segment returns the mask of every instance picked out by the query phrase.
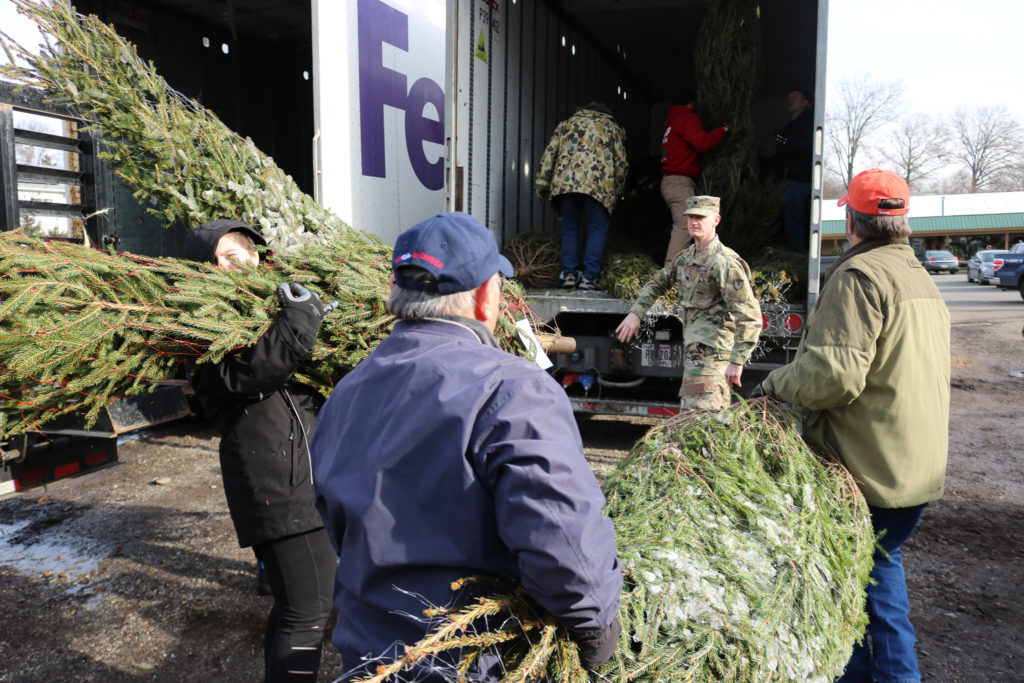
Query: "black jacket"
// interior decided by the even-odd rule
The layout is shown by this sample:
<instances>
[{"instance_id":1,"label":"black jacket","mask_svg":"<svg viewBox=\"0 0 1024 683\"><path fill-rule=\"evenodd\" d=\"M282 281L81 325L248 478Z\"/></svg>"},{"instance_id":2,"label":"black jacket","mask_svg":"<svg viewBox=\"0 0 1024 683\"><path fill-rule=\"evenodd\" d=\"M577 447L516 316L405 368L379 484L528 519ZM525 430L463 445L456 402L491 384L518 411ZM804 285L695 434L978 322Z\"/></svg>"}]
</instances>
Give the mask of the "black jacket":
<instances>
[{"instance_id":1,"label":"black jacket","mask_svg":"<svg viewBox=\"0 0 1024 683\"><path fill-rule=\"evenodd\" d=\"M296 368L309 358L315 343L320 320L289 308L255 346L233 353L217 364L194 365L189 368L192 385L212 425L221 433L220 458L225 495L240 545L246 547L321 528L323 524L315 508L307 448L322 400L313 390L289 382ZM228 231L242 230L262 243L260 236L242 223L222 220L204 224L187 235L183 254L195 261L212 262L218 240Z\"/></svg>"},{"instance_id":2,"label":"black jacket","mask_svg":"<svg viewBox=\"0 0 1024 683\"><path fill-rule=\"evenodd\" d=\"M811 178L814 127L813 110L809 106L795 118L790 120L776 135L776 153L775 160L778 170L789 180L803 182L809 182Z\"/></svg>"}]
</instances>

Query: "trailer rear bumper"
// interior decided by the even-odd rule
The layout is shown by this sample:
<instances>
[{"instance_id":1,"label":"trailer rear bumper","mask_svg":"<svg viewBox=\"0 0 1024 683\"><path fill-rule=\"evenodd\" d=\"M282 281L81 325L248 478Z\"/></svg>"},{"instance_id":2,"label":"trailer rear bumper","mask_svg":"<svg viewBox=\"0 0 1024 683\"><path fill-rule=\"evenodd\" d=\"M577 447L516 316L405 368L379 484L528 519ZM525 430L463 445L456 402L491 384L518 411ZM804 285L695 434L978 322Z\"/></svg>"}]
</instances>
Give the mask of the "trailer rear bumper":
<instances>
[{"instance_id":1,"label":"trailer rear bumper","mask_svg":"<svg viewBox=\"0 0 1024 683\"><path fill-rule=\"evenodd\" d=\"M642 417L671 417L677 415L680 411L679 403L658 402L621 399L593 399L570 396L569 399L575 413L618 415L624 415Z\"/></svg>"},{"instance_id":2,"label":"trailer rear bumper","mask_svg":"<svg viewBox=\"0 0 1024 683\"><path fill-rule=\"evenodd\" d=\"M0 469L0 498L15 492L56 481L71 476L82 474L118 463L117 438L107 438L98 436L82 437L63 435L58 436L29 433L15 438L15 448L3 452L4 463Z\"/></svg>"}]
</instances>

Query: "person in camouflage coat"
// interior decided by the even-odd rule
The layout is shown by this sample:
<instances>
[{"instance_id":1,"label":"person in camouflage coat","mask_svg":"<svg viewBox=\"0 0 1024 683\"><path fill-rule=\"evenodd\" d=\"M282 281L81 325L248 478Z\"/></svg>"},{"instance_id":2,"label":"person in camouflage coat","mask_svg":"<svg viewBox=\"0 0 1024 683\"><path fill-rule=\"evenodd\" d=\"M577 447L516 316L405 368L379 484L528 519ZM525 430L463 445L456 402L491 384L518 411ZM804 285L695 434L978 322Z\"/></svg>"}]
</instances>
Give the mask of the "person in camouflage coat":
<instances>
[{"instance_id":1,"label":"person in camouflage coat","mask_svg":"<svg viewBox=\"0 0 1024 683\"><path fill-rule=\"evenodd\" d=\"M582 289L596 289L608 228L608 218L624 190L628 167L625 146L625 133L606 105L592 102L576 111L572 116L558 124L543 154L535 182L535 189L540 200L550 197L561 214L562 230L562 281L565 286L578 286ZM579 247L581 219L586 216L587 235L582 274L580 270Z\"/></svg>"},{"instance_id":2,"label":"person in camouflage coat","mask_svg":"<svg viewBox=\"0 0 1024 683\"><path fill-rule=\"evenodd\" d=\"M642 318L658 298L674 286L678 288L684 326L684 349L683 378L680 393L682 409L723 409L730 404L729 386L741 386L742 368L756 346L762 326L760 306L751 289L749 266L734 252L717 239L716 228L720 220L719 197L697 196L687 199L686 216L693 243L679 254L641 289L629 313L616 329L620 342L630 342L638 332Z\"/></svg>"}]
</instances>

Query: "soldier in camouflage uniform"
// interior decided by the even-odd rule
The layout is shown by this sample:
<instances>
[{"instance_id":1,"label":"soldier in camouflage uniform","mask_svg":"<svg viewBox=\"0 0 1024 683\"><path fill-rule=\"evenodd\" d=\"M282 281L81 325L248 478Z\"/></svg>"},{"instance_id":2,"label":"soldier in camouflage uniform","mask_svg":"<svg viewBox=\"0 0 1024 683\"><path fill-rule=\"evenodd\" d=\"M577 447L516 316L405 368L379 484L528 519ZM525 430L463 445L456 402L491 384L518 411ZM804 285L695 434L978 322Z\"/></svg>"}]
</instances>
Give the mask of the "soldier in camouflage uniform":
<instances>
[{"instance_id":1,"label":"soldier in camouflage uniform","mask_svg":"<svg viewBox=\"0 0 1024 683\"><path fill-rule=\"evenodd\" d=\"M631 311L616 329L620 342L631 341L639 329L642 318L658 298L674 286L678 288L684 323L684 352L683 379L680 392L682 409L723 409L730 404L729 386L741 386L742 367L756 346L762 325L760 307L751 289L749 266L734 252L717 239L716 228L720 220L719 197L697 196L687 199L686 216L693 243L674 258L668 266L660 271L641 289Z\"/></svg>"},{"instance_id":2,"label":"soldier in camouflage uniform","mask_svg":"<svg viewBox=\"0 0 1024 683\"><path fill-rule=\"evenodd\" d=\"M568 287L579 285L579 289L596 289L608 228L608 219L624 189L628 168L625 147L625 131L615 120L607 106L600 103L590 103L577 111L574 115L558 124L543 154L535 182L535 189L541 201L549 196L561 214L562 228L562 283ZM581 219L586 216L587 235L582 274L580 271L579 247Z\"/></svg>"}]
</instances>

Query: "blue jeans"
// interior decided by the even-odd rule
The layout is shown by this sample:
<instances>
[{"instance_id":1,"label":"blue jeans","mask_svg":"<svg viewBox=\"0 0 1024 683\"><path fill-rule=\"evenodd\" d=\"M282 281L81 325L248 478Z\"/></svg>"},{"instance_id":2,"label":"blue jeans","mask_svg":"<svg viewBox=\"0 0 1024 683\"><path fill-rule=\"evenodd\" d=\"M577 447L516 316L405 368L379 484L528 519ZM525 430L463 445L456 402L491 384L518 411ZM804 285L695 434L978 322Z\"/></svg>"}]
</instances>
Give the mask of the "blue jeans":
<instances>
[{"instance_id":1,"label":"blue jeans","mask_svg":"<svg viewBox=\"0 0 1024 683\"><path fill-rule=\"evenodd\" d=\"M787 184L784 197L783 212L784 231L787 237L797 244L805 248L809 246L809 231L811 184L810 182L790 180Z\"/></svg>"},{"instance_id":2,"label":"blue jeans","mask_svg":"<svg viewBox=\"0 0 1024 683\"><path fill-rule=\"evenodd\" d=\"M869 506L875 534L886 532L878 543L884 551L876 549L871 577L876 583L867 588L868 630L863 640L855 645L853 653L843 675L838 679L839 683L919 683L921 679L916 656L914 651L915 633L909 618L909 603L900 547L909 537L918 524L925 505L888 509Z\"/></svg>"},{"instance_id":3,"label":"blue jeans","mask_svg":"<svg viewBox=\"0 0 1024 683\"><path fill-rule=\"evenodd\" d=\"M561 213L562 229L562 276L579 271L579 248L581 225L581 218L585 218L587 233L582 275L591 280L596 280L600 273L602 260L608 229L608 213L604 205L587 195L576 192L559 196L559 209Z\"/></svg>"}]
</instances>

